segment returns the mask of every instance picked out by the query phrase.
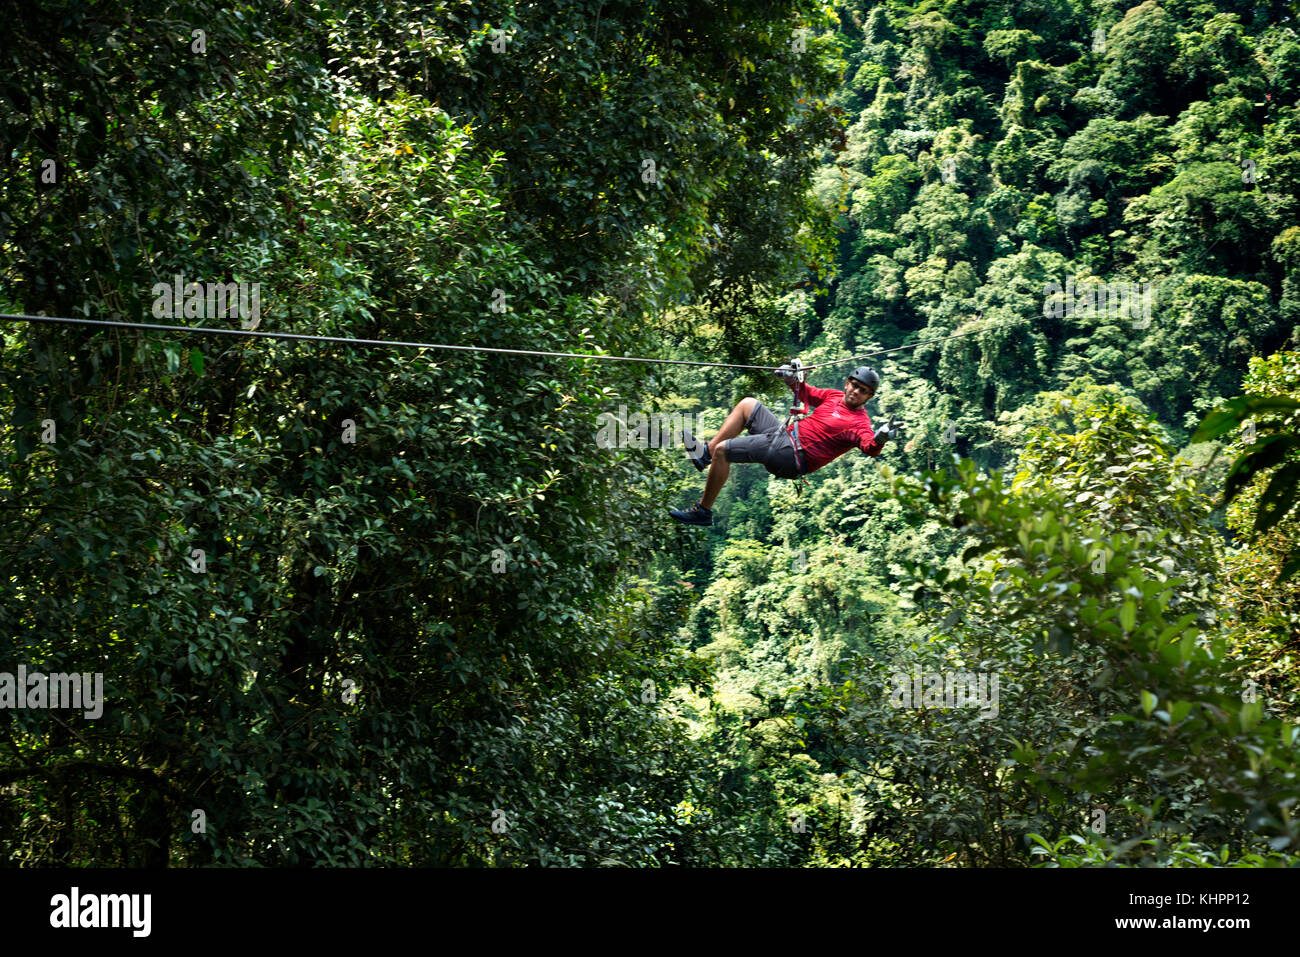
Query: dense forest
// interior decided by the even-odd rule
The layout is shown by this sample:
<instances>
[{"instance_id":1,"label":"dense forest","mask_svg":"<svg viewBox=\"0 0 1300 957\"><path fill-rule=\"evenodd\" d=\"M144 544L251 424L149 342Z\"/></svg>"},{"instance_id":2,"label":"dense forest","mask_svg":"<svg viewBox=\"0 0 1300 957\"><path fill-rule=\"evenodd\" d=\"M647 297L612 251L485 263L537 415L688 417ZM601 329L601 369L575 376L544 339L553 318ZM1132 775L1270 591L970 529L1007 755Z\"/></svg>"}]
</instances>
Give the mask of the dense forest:
<instances>
[{"instance_id":1,"label":"dense forest","mask_svg":"<svg viewBox=\"0 0 1300 957\"><path fill-rule=\"evenodd\" d=\"M0 41L0 456L0 853L7 866L1253 867L1300 865L1300 508L1300 24L1289 0L1058 0L513 2L42 0L13 9ZM769 370L797 355L818 387L843 388L847 357L868 356L883 381L867 413L907 425L878 458L852 453L800 482L736 465L709 528L682 528L667 517L703 484L678 442L646 440L650 417L685 416L708 438L745 395L783 414L791 395ZM141 323L239 331L230 335L139 329Z\"/></svg>"}]
</instances>

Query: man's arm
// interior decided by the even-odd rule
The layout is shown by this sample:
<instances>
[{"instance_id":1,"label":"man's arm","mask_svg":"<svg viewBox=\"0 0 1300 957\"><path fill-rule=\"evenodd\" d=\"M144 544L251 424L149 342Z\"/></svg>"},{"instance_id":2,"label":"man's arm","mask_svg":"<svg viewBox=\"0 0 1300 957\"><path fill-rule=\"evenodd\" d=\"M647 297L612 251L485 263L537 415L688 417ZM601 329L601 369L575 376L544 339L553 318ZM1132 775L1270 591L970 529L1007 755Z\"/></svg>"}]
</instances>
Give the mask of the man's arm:
<instances>
[{"instance_id":1,"label":"man's arm","mask_svg":"<svg viewBox=\"0 0 1300 957\"><path fill-rule=\"evenodd\" d=\"M878 456L883 448L883 442L879 441L873 428L868 418L868 423L857 430L858 448L865 454L871 456Z\"/></svg>"}]
</instances>

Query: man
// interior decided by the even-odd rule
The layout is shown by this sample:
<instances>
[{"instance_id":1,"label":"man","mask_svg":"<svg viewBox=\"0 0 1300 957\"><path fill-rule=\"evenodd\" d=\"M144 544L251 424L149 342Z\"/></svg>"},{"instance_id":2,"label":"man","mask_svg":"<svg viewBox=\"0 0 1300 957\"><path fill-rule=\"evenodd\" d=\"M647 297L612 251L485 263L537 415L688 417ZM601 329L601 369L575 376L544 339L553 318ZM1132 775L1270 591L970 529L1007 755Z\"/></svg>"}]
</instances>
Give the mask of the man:
<instances>
[{"instance_id":1,"label":"man","mask_svg":"<svg viewBox=\"0 0 1300 957\"><path fill-rule=\"evenodd\" d=\"M789 479L811 474L855 446L871 457L879 455L885 442L898 436L904 428L903 422L892 420L876 433L863 406L875 395L881 378L870 367L859 367L847 379L843 390L821 389L807 385L797 359L775 371L795 393L796 401L816 407L810 416L784 429L774 414L751 396L745 398L732 410L717 435L706 445L684 431L688 453L698 469L708 469L705 491L697 504L689 508L669 511L674 520L690 525L713 525L712 505L728 477L731 463L761 463L774 476ZM748 429L749 436L738 437L743 429Z\"/></svg>"}]
</instances>

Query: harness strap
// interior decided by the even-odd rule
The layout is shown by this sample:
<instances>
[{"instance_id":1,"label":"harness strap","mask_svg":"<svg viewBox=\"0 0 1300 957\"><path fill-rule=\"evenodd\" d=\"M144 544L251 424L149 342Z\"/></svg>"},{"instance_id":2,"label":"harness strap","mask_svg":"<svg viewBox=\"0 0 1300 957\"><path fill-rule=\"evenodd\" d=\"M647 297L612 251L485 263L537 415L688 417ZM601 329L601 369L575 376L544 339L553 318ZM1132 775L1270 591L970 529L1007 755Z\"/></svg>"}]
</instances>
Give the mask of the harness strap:
<instances>
[{"instance_id":1,"label":"harness strap","mask_svg":"<svg viewBox=\"0 0 1300 957\"><path fill-rule=\"evenodd\" d=\"M791 438L795 453L796 463L799 474L799 481L804 485L808 485L807 480L803 477L805 473L805 464L804 455L798 432L798 427L800 419L808 414L808 407L806 403L791 409L782 430ZM796 401L802 397L802 389L796 393ZM799 373L800 386L804 381L803 374ZM798 486L796 491L802 495L802 486Z\"/></svg>"},{"instance_id":2,"label":"harness strap","mask_svg":"<svg viewBox=\"0 0 1300 957\"><path fill-rule=\"evenodd\" d=\"M804 454L798 433L798 427L800 419L807 414L805 405L791 409L782 430L790 437L794 448L797 467L801 478L805 473L805 465Z\"/></svg>"},{"instance_id":3,"label":"harness strap","mask_svg":"<svg viewBox=\"0 0 1300 957\"><path fill-rule=\"evenodd\" d=\"M803 452L799 437L798 428L800 422L796 419L789 433L792 439L796 455L796 461L801 477L805 471Z\"/></svg>"}]
</instances>

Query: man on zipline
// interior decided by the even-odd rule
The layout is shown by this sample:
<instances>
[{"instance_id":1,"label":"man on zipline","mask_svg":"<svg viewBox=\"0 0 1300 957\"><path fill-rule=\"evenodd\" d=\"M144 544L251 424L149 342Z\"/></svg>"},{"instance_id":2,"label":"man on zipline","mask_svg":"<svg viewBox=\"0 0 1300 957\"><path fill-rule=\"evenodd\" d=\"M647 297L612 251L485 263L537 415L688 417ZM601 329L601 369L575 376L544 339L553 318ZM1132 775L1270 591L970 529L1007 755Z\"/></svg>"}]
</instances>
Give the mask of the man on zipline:
<instances>
[{"instance_id":1,"label":"man on zipline","mask_svg":"<svg viewBox=\"0 0 1300 957\"><path fill-rule=\"evenodd\" d=\"M687 430L682 434L691 460L699 470L708 469L705 491L697 504L689 508L669 511L674 520L690 525L713 525L712 505L728 477L731 463L759 463L778 478L793 479L814 472L856 446L871 457L879 455L885 442L900 435L905 425L893 419L876 433L863 406L876 394L881 377L870 367L859 367L847 378L843 391L812 387L806 383L798 359L774 371L795 393L796 402L816 407L810 416L784 429L774 414L752 396L742 399L728 416L717 435L706 444L695 439ZM738 437L743 429L748 429L749 436Z\"/></svg>"}]
</instances>

